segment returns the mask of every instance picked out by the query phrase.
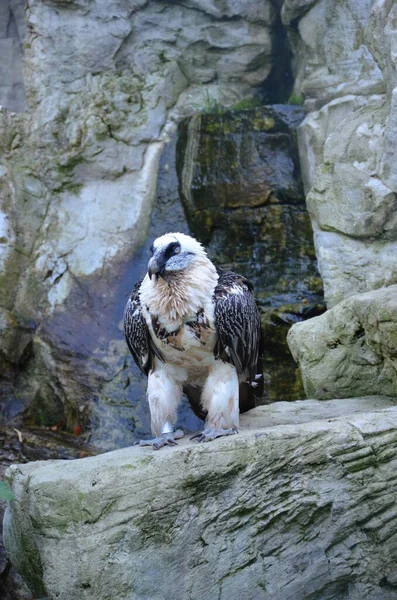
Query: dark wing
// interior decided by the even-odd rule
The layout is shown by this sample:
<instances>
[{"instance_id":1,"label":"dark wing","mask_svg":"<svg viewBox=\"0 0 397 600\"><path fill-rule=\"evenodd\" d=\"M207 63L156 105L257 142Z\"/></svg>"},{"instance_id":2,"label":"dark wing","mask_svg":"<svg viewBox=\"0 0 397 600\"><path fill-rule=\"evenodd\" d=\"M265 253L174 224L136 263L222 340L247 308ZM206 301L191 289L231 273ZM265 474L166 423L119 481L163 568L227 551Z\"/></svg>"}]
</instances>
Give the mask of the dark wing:
<instances>
[{"instance_id":1,"label":"dark wing","mask_svg":"<svg viewBox=\"0 0 397 600\"><path fill-rule=\"evenodd\" d=\"M253 387L256 397L263 394L263 371L262 364L263 344L262 333L259 314L254 297L252 284L244 277L229 271L218 270L219 280L214 292L215 314L215 322L218 335L218 339L214 351L215 357L221 359L234 365L238 373L246 376L248 383Z\"/></svg>"},{"instance_id":2,"label":"dark wing","mask_svg":"<svg viewBox=\"0 0 397 600\"><path fill-rule=\"evenodd\" d=\"M150 338L149 330L142 314L139 294L139 290L142 282L136 283L129 299L126 305L124 313L124 331L127 344L135 362L142 372L147 375L152 367L153 359L155 353L162 362L164 360Z\"/></svg>"}]
</instances>

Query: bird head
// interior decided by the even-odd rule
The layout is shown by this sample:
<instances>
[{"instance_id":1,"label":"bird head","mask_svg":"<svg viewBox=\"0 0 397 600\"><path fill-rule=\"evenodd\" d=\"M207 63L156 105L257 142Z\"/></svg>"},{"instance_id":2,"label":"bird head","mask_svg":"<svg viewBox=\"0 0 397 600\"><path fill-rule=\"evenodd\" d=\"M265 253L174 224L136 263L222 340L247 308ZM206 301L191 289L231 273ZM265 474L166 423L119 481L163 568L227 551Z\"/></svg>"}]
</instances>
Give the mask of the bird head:
<instances>
[{"instance_id":1,"label":"bird head","mask_svg":"<svg viewBox=\"0 0 397 600\"><path fill-rule=\"evenodd\" d=\"M151 280L154 275L156 280L160 277L166 280L170 279L176 274L188 269L198 258L206 256L204 249L198 241L187 235L179 233L168 233L154 240L151 247L152 257L148 264L148 275Z\"/></svg>"}]
</instances>

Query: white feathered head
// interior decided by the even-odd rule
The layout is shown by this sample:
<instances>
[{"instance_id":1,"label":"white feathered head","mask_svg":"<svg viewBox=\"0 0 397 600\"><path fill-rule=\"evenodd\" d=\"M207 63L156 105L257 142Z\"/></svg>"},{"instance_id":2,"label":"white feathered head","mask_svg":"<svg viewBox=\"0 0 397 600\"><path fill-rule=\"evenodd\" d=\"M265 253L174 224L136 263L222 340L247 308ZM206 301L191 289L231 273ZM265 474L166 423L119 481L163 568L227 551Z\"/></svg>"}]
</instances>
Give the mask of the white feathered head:
<instances>
[{"instance_id":1,"label":"white feathered head","mask_svg":"<svg viewBox=\"0 0 397 600\"><path fill-rule=\"evenodd\" d=\"M152 257L148 264L148 275L151 280L153 275L157 278L161 277L166 280L174 274L186 270L199 259L206 258L206 253L203 247L198 241L191 237L181 233L177 232L175 233L168 233L154 240L151 247Z\"/></svg>"}]
</instances>

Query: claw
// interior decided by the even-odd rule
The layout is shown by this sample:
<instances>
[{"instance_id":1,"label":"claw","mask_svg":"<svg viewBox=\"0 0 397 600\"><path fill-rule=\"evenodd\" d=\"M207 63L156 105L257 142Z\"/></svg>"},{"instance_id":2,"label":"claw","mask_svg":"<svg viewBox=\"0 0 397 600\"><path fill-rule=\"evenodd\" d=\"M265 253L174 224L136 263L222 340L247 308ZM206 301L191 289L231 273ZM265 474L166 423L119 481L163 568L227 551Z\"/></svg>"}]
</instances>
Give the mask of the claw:
<instances>
[{"instance_id":1,"label":"claw","mask_svg":"<svg viewBox=\"0 0 397 600\"><path fill-rule=\"evenodd\" d=\"M133 445L138 445L141 447L152 446L153 450L158 450L167 445L170 446L175 446L179 444L175 440L183 437L185 433L181 430L177 430L176 432L165 433L156 438L148 440L142 440L138 441Z\"/></svg>"},{"instance_id":2,"label":"claw","mask_svg":"<svg viewBox=\"0 0 397 600\"><path fill-rule=\"evenodd\" d=\"M231 435L239 433L237 428L233 427L228 429L224 429L222 428L218 429L214 428L207 428L200 432L199 432L190 438L191 440L195 439L199 442L208 442L213 440L219 437Z\"/></svg>"}]
</instances>

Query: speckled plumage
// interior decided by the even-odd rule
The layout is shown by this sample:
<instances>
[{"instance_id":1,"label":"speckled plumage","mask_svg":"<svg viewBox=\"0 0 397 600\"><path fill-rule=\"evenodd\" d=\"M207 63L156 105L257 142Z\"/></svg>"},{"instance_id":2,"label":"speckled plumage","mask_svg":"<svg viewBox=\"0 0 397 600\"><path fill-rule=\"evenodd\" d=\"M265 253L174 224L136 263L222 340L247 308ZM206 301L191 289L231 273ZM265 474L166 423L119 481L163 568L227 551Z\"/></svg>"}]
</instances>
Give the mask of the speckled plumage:
<instances>
[{"instance_id":1,"label":"speckled plumage","mask_svg":"<svg viewBox=\"0 0 397 600\"><path fill-rule=\"evenodd\" d=\"M262 337L259 314L256 306L251 283L241 275L215 268L202 247L196 240L182 234L168 234L154 241L153 256L148 267L148 273L142 282L136 284L125 309L124 324L128 346L137 365L149 377L148 396L151 412L153 434L160 435L164 429L168 431L175 425L176 411L182 392L186 393L196 414L206 419L206 426L229 431L238 426L238 412L247 410L255 405L255 396L261 396L263 389L262 364Z\"/></svg>"}]
</instances>

